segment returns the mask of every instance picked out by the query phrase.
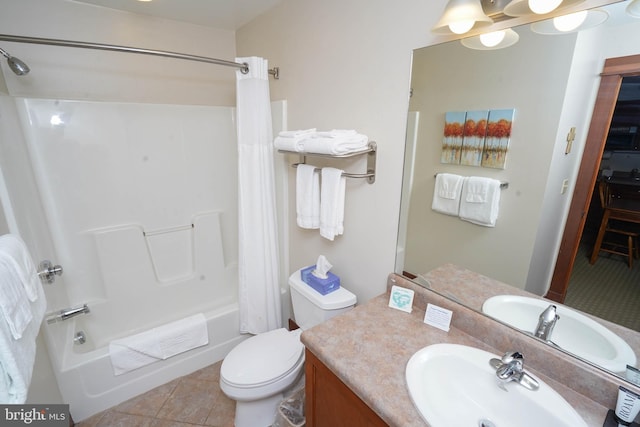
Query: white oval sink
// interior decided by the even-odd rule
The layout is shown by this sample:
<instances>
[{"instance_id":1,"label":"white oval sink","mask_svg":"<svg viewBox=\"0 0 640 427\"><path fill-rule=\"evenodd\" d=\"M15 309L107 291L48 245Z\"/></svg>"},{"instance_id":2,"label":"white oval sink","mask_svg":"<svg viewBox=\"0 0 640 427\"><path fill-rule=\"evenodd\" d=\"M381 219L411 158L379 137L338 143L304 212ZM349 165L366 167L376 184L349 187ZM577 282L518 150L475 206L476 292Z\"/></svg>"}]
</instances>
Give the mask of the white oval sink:
<instances>
[{"instance_id":1,"label":"white oval sink","mask_svg":"<svg viewBox=\"0 0 640 427\"><path fill-rule=\"evenodd\" d=\"M540 386L538 390L532 391L515 382L506 383L504 389L499 386L495 371L489 364L490 358L500 358L492 353L471 347L452 344L436 344L424 348L413 355L406 366L406 379L412 400L426 422L432 427L471 426L490 425L497 427L517 426L522 427L552 426L557 427L586 427L587 425L578 413L556 392L538 378L528 373L538 381ZM525 372L527 370L525 354Z\"/></svg>"},{"instance_id":2,"label":"white oval sink","mask_svg":"<svg viewBox=\"0 0 640 427\"><path fill-rule=\"evenodd\" d=\"M540 314L551 304L556 305L556 312L560 316L549 340L562 349L610 371L618 373L624 373L627 365L635 366L636 362L636 355L628 344L620 337L599 323L584 315L563 305L549 301L534 298L511 295L499 295L486 300L482 308L483 313L519 329L525 332L533 334L537 325Z\"/></svg>"}]
</instances>

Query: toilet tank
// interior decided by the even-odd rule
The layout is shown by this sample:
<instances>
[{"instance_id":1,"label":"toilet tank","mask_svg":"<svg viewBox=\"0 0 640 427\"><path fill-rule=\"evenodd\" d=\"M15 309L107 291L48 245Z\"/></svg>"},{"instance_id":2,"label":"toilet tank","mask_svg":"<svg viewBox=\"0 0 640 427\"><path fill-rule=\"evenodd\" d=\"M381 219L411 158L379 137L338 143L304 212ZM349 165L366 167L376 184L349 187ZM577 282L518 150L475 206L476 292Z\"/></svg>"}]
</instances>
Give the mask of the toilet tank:
<instances>
[{"instance_id":1,"label":"toilet tank","mask_svg":"<svg viewBox=\"0 0 640 427\"><path fill-rule=\"evenodd\" d=\"M295 322L304 330L308 329L333 317L349 310L356 304L356 296L341 286L338 290L323 295L302 281L300 269L291 275L289 279L290 290Z\"/></svg>"}]
</instances>

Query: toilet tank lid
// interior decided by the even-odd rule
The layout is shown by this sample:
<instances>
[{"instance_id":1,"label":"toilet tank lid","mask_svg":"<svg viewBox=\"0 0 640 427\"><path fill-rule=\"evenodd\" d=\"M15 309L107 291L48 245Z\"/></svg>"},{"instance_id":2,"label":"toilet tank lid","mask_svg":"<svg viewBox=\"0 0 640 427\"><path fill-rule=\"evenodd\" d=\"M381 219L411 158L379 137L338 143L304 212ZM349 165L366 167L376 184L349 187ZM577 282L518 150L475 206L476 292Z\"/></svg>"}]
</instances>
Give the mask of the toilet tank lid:
<instances>
[{"instance_id":1,"label":"toilet tank lid","mask_svg":"<svg viewBox=\"0 0 640 427\"><path fill-rule=\"evenodd\" d=\"M321 294L311 287L302 281L300 270L298 270L291 275L289 279L289 285L309 299L317 306L324 310L339 309L355 305L357 301L356 296L345 288L341 287L338 289L325 295Z\"/></svg>"},{"instance_id":2,"label":"toilet tank lid","mask_svg":"<svg viewBox=\"0 0 640 427\"><path fill-rule=\"evenodd\" d=\"M221 367L221 374L227 382L240 386L257 385L270 382L275 380L292 369L303 354L304 347L299 338L300 332L291 331L281 328L253 336L236 346L225 358Z\"/></svg>"}]
</instances>

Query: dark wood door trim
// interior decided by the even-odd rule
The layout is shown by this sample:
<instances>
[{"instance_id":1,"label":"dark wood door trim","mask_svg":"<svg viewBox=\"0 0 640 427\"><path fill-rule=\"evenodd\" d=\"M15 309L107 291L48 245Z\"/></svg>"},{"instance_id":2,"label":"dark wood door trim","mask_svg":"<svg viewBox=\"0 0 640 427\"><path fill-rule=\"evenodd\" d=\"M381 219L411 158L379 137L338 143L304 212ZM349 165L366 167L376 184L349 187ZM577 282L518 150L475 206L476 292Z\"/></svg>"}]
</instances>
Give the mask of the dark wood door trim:
<instances>
[{"instance_id":1,"label":"dark wood door trim","mask_svg":"<svg viewBox=\"0 0 640 427\"><path fill-rule=\"evenodd\" d=\"M640 75L640 54L623 57L606 59L601 77L601 81L584 150L568 215L550 287L545 297L558 302L563 302L565 298L571 273L577 253L580 240L584 227L588 210L596 180L601 159L623 76Z\"/></svg>"}]
</instances>

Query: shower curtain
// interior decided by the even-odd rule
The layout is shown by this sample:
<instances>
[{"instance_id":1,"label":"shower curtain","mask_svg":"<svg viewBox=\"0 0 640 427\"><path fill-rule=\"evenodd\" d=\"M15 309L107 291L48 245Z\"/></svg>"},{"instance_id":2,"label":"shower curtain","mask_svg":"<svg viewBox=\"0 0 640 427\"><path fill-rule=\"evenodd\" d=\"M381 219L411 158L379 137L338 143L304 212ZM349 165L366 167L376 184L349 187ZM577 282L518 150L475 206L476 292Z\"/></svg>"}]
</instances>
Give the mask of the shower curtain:
<instances>
[{"instance_id":1,"label":"shower curtain","mask_svg":"<svg viewBox=\"0 0 640 427\"><path fill-rule=\"evenodd\" d=\"M240 332L257 334L281 327L281 304L279 288L278 234L277 228L272 140L273 140L268 76L268 64L265 59L256 57L236 58L237 62L249 64L249 74L243 74L239 69L236 73L238 159L239 173L239 222L239 290Z\"/></svg>"}]
</instances>

